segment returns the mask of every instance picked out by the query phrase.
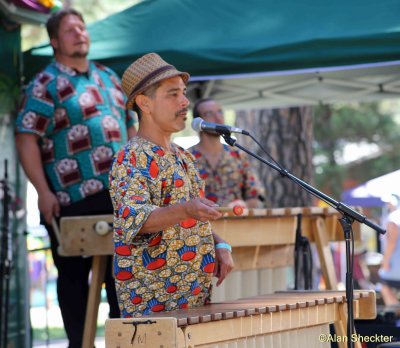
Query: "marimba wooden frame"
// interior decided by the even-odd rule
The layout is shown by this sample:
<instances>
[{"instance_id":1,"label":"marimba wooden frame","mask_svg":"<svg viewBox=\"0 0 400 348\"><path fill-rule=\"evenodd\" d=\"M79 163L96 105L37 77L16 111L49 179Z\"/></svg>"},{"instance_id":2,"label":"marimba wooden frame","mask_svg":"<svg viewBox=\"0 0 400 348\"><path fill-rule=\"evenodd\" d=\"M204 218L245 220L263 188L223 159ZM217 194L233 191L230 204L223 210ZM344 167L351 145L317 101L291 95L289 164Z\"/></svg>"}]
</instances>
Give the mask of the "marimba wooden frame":
<instances>
[{"instance_id":1,"label":"marimba wooden frame","mask_svg":"<svg viewBox=\"0 0 400 348\"><path fill-rule=\"evenodd\" d=\"M312 242L316 243L321 265L321 269L327 289L337 290L337 281L329 241L340 241L344 239L338 219L341 215L332 208L309 207L311 208L294 207L296 208L282 208L245 210L244 215L238 217L226 214L224 218L212 222L213 230L232 245L236 270L256 269L276 267L293 264L293 249L295 241L298 214L302 214L302 235L307 237ZM111 224L113 219L112 215L96 215L98 216L70 217L62 218L60 222L59 243L60 241L59 254L66 256L93 256L92 273L85 324L83 346L92 346L95 338L101 287L105 272L106 264L105 255L112 255L114 251L112 232L101 236L94 231L95 222L104 221ZM359 223L355 223L355 239L360 239ZM274 257L274 253L278 253L280 257Z\"/></svg>"},{"instance_id":2,"label":"marimba wooden frame","mask_svg":"<svg viewBox=\"0 0 400 348\"><path fill-rule=\"evenodd\" d=\"M245 339L255 340L259 336L277 333L285 333L289 335L297 330L313 327L320 327L333 323L338 336L346 337L347 312L344 292L323 292L301 291L299 292L279 292L275 294L208 305L202 307L157 314L152 315L141 318L119 319L110 319L106 321L106 348L127 348L132 346L130 339L135 338L134 344L139 346L157 348L186 348L207 347L212 344L224 344ZM372 319L376 317L375 292L371 291L354 291L354 318L359 319ZM318 335L312 335L316 337L307 337L306 340L319 340ZM343 341L338 343L340 348L346 347ZM270 338L279 339L283 336L277 335ZM134 326L136 324L136 334L133 338ZM289 346L280 344L279 348Z\"/></svg>"}]
</instances>

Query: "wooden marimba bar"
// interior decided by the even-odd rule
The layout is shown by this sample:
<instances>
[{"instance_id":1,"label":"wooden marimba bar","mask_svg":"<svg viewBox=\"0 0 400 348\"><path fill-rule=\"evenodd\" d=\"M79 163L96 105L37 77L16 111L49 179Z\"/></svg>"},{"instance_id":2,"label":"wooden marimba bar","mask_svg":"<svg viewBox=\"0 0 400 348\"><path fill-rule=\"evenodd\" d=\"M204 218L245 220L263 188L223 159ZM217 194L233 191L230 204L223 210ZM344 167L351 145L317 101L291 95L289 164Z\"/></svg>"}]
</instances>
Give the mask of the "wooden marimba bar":
<instances>
[{"instance_id":1,"label":"wooden marimba bar","mask_svg":"<svg viewBox=\"0 0 400 348\"><path fill-rule=\"evenodd\" d=\"M337 290L337 280L329 241L344 241L344 235L339 222L340 215L334 208L308 207L310 208L296 207L290 208L256 209L246 210L242 216L230 216L212 222L212 227L219 235L230 243L235 250L234 254L235 268L242 270L270 268L293 265L293 252L296 235L296 229L298 221L298 215L301 214L301 225L302 235L308 238L311 242L315 242L321 263L321 269L327 289ZM360 224L356 221L353 226L354 230L355 240L361 240Z\"/></svg>"},{"instance_id":2,"label":"wooden marimba bar","mask_svg":"<svg viewBox=\"0 0 400 348\"><path fill-rule=\"evenodd\" d=\"M157 348L225 348L232 347L261 348L272 347L276 348L297 347L330 347L328 340L330 333L328 324L334 323L336 335L342 338L346 336L347 314L345 292L317 292L301 291L299 292L281 292L271 295L260 296L220 303L213 304L200 307L156 314L140 318L120 319L107 319L105 327L106 348L126 348L134 346ZM374 291L354 291L354 319L374 319L376 315L376 300ZM339 342L339 347L346 347L345 342ZM361 346L356 342L355 346Z\"/></svg>"},{"instance_id":3,"label":"wooden marimba bar","mask_svg":"<svg viewBox=\"0 0 400 348\"><path fill-rule=\"evenodd\" d=\"M302 234L315 243L320 239L319 232L323 233L328 241L343 241L344 239L338 220L340 214L332 208L309 207L311 208L294 207L296 208L250 209L244 209L243 215L239 216L228 214L218 220L211 222L213 229L234 247L241 247L265 245L273 246L277 245L294 244L298 213L302 215ZM60 245L59 254L67 256L79 256L112 255L114 251L113 239L111 226L113 219L113 215L98 215L94 216L87 216L65 217L60 220ZM360 240L359 223L355 222L355 239ZM244 268L254 268L247 265L243 265ZM96 231L97 227L101 227L101 231ZM270 262L268 266L275 267Z\"/></svg>"},{"instance_id":4,"label":"wooden marimba bar","mask_svg":"<svg viewBox=\"0 0 400 348\"><path fill-rule=\"evenodd\" d=\"M301 225L303 234L316 244L321 263L321 268L325 281L327 289L337 290L337 283L329 241L339 241L344 239L338 223L339 214L333 208L300 208L245 209L243 216L234 216L227 214L222 218L212 222L212 229L232 245L236 270L247 270L279 267L293 264L293 251L295 240L298 214L302 214ZM106 260L104 256L114 254L112 226L113 215L99 215L97 216L67 217L61 219L60 224L59 241L60 245L59 254L66 256L93 256L92 276L87 308L85 326L84 344L90 346L94 341L102 280L104 276ZM355 223L355 237L360 239L358 224Z\"/></svg>"}]
</instances>

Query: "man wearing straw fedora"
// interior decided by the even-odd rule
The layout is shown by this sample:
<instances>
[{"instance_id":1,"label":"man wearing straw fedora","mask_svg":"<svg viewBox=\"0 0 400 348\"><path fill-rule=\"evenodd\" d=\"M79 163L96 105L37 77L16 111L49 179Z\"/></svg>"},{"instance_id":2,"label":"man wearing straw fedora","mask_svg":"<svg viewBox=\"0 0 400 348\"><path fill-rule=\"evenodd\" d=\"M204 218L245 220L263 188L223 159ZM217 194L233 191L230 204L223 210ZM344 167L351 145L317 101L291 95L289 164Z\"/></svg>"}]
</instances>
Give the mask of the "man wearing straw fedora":
<instances>
[{"instance_id":1,"label":"man wearing straw fedora","mask_svg":"<svg viewBox=\"0 0 400 348\"><path fill-rule=\"evenodd\" d=\"M171 142L171 135L185 128L189 101L186 96L186 85L190 74L178 70L153 52L138 59L128 67L122 78L122 87L128 98L127 107L137 111L139 120L139 132L115 155L110 175L110 191L114 208L114 268L118 298L122 317L136 317L157 312L200 306L210 302L212 275L218 277L217 286L233 268L230 246L218 236L212 233L209 221L222 217L214 203L204 198L204 185L196 169L193 156L182 148Z\"/></svg>"}]
</instances>

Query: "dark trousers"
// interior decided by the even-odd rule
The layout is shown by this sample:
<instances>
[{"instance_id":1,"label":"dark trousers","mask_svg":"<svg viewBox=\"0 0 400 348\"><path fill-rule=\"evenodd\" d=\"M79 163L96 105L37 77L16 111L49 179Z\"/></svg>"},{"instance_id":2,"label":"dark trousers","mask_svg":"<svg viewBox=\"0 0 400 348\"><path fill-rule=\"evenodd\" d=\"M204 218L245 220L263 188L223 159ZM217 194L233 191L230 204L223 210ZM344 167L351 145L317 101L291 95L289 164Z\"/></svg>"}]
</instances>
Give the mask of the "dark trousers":
<instances>
[{"instance_id":1,"label":"dark trousers","mask_svg":"<svg viewBox=\"0 0 400 348\"><path fill-rule=\"evenodd\" d=\"M89 273L91 269L92 257L70 257L60 256L57 251L58 243L53 229L50 225L45 225L50 237L51 249L55 265L58 271L57 288L58 301L62 316L66 333L69 340L69 348L82 348L82 342L86 310L89 288ZM108 214L112 214L112 206L108 191L103 191L102 193L91 196L82 201L61 209L60 217L69 216L75 216ZM108 256L105 279L107 298L110 308L109 317L119 319L120 315L115 287L115 282L112 275L112 256Z\"/></svg>"}]
</instances>

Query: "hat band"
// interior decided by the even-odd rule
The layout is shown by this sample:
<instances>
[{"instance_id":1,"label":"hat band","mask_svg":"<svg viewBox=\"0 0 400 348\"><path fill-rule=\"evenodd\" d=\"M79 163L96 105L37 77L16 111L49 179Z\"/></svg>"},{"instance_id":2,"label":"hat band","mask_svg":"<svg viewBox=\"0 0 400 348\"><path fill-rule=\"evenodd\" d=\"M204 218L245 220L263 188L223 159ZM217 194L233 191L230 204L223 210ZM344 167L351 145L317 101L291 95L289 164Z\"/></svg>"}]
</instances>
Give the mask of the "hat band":
<instances>
[{"instance_id":1,"label":"hat band","mask_svg":"<svg viewBox=\"0 0 400 348\"><path fill-rule=\"evenodd\" d=\"M132 91L129 96L130 97L136 93L138 91L144 86L145 86L147 82L156 76L168 70L175 69L175 67L171 65L166 65L155 70L144 78L143 78L141 82L137 84L137 85Z\"/></svg>"}]
</instances>

